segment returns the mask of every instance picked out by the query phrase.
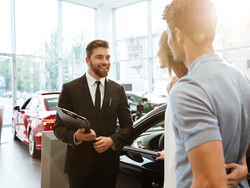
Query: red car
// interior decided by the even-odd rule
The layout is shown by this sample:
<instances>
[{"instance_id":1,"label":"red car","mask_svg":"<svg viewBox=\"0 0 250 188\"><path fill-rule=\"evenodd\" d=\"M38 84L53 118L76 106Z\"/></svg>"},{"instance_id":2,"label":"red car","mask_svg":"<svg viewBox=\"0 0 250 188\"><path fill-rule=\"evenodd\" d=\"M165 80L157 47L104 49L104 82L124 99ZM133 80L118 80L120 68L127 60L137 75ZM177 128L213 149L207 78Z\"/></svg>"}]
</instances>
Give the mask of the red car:
<instances>
[{"instance_id":1,"label":"red car","mask_svg":"<svg viewBox=\"0 0 250 188\"><path fill-rule=\"evenodd\" d=\"M12 130L14 141L18 138L23 142L29 145L29 150L30 156L34 158L36 157L40 157L41 153L42 143L42 131L49 131L53 130L54 125L56 116L55 106L57 106L60 93L46 93L34 95L26 100L22 107L18 106L14 107L15 112L12 118Z\"/></svg>"}]
</instances>

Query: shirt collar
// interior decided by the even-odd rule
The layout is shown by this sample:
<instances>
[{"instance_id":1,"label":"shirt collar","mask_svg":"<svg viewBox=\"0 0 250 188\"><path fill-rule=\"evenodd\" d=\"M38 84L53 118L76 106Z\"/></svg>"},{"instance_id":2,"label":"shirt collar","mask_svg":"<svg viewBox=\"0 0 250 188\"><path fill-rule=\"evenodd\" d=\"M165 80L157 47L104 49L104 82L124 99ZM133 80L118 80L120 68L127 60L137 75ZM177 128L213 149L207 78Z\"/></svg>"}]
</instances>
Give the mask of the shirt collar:
<instances>
[{"instance_id":1,"label":"shirt collar","mask_svg":"<svg viewBox=\"0 0 250 188\"><path fill-rule=\"evenodd\" d=\"M191 74L193 72L197 69L200 64L210 61L210 62L213 61L225 61L216 53L205 53L194 60L189 68L187 75Z\"/></svg>"},{"instance_id":2,"label":"shirt collar","mask_svg":"<svg viewBox=\"0 0 250 188\"><path fill-rule=\"evenodd\" d=\"M94 78L87 72L86 71L86 76L87 80L91 86L95 84L96 80L97 82L98 80ZM104 77L99 80L104 87L105 81L105 77Z\"/></svg>"}]
</instances>

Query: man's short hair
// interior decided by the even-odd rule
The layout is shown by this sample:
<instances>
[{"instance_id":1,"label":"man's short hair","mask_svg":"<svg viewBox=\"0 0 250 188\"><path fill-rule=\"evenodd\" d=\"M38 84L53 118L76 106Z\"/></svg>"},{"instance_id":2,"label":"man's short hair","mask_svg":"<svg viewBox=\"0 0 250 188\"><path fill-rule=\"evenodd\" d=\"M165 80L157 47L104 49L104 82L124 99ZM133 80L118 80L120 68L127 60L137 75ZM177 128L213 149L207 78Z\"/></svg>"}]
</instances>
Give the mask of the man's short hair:
<instances>
[{"instance_id":1,"label":"man's short hair","mask_svg":"<svg viewBox=\"0 0 250 188\"><path fill-rule=\"evenodd\" d=\"M99 40L94 40L87 45L86 50L86 54L89 60L90 58L93 53L93 49L100 47L107 48L110 50L110 46L108 42L107 41L98 39Z\"/></svg>"},{"instance_id":2,"label":"man's short hair","mask_svg":"<svg viewBox=\"0 0 250 188\"><path fill-rule=\"evenodd\" d=\"M163 13L163 19L167 22L172 35L175 38L174 28L178 28L183 30L192 41L197 43L204 44L208 42L211 43L213 42L215 35L217 23L217 16L216 9L214 3L209 0L173 0L171 4L167 5Z\"/></svg>"}]
</instances>

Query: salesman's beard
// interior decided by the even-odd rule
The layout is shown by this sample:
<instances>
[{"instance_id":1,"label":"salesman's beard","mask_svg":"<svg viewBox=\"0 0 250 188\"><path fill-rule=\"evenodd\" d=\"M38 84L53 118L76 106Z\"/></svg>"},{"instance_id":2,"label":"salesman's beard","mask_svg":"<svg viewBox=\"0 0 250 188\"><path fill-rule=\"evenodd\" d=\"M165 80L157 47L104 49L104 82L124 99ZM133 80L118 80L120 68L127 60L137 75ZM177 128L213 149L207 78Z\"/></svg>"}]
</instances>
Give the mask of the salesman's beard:
<instances>
[{"instance_id":1,"label":"salesman's beard","mask_svg":"<svg viewBox=\"0 0 250 188\"><path fill-rule=\"evenodd\" d=\"M107 70L106 71L102 70L99 69L99 67L101 64L97 66L95 66L90 60L90 67L91 69L97 76L102 77L107 77L109 73L110 67L109 65L105 66L107 67Z\"/></svg>"}]
</instances>

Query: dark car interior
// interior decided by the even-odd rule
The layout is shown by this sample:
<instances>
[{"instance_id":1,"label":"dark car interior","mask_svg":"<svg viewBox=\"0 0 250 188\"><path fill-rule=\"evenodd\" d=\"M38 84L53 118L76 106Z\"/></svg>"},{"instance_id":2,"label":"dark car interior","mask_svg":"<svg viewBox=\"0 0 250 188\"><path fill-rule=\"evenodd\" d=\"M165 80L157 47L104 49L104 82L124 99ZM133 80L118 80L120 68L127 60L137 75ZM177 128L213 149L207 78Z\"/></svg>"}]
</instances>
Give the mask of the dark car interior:
<instances>
[{"instance_id":1,"label":"dark car interior","mask_svg":"<svg viewBox=\"0 0 250 188\"><path fill-rule=\"evenodd\" d=\"M139 148L148 150L155 151L157 152L162 150L164 146L163 143L162 135L164 134L164 121L162 121L151 127L144 132L137 138L134 141L130 146L135 148ZM160 146L161 148L158 147Z\"/></svg>"}]
</instances>

